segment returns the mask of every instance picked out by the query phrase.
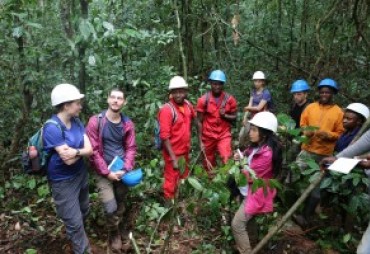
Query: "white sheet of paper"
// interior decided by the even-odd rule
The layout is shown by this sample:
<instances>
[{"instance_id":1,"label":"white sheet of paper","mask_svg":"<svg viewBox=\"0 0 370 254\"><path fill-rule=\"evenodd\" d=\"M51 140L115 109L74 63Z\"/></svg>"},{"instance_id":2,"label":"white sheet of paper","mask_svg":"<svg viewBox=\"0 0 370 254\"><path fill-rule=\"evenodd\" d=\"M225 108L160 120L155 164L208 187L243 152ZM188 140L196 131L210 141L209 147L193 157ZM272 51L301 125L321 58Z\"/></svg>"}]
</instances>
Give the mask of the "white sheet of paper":
<instances>
[{"instance_id":1,"label":"white sheet of paper","mask_svg":"<svg viewBox=\"0 0 370 254\"><path fill-rule=\"evenodd\" d=\"M334 171L342 173L347 174L362 160L358 159L342 158L338 158L335 162L328 167L328 169Z\"/></svg>"}]
</instances>

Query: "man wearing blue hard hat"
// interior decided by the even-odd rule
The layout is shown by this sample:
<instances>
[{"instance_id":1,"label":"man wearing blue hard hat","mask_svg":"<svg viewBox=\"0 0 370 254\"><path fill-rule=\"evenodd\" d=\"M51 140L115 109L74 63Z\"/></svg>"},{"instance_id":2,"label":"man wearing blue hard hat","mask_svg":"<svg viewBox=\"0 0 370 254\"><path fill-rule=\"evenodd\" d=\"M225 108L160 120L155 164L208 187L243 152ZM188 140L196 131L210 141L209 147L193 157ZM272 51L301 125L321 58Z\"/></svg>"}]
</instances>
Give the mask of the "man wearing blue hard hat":
<instances>
[{"instance_id":1,"label":"man wearing blue hard hat","mask_svg":"<svg viewBox=\"0 0 370 254\"><path fill-rule=\"evenodd\" d=\"M290 92L294 95L293 96L294 103L289 113L293 120L295 121L296 125L295 127L298 128L300 127L300 123L301 115L303 111L309 103L310 103L308 99L307 99L310 88L309 84L304 80L300 79L293 82Z\"/></svg>"},{"instance_id":2,"label":"man wearing blue hard hat","mask_svg":"<svg viewBox=\"0 0 370 254\"><path fill-rule=\"evenodd\" d=\"M216 166L216 152L220 155L222 163L226 164L226 163L230 158L232 154L231 145L231 122L235 121L237 112L237 103L234 97L223 91L226 80L226 76L224 72L220 70L215 70L210 73L208 80L211 85L211 90L198 99L196 110L197 110L198 124L198 130L199 140L204 158L203 165L209 174L212 168Z\"/></svg>"},{"instance_id":3,"label":"man wearing blue hard hat","mask_svg":"<svg viewBox=\"0 0 370 254\"><path fill-rule=\"evenodd\" d=\"M302 172L307 169L307 160L312 159L318 164L324 157L333 155L336 142L344 130L343 125L343 111L333 100L334 96L339 90L335 80L327 78L320 81L318 85L318 91L319 97L318 101L310 104L305 108L301 116L300 125L301 128L306 128L303 132L304 135L309 138L309 142L302 145L302 150L297 157L296 163ZM307 226L309 221L321 199L320 188L315 188L311 193L305 204L302 215L296 216L294 217L301 226ZM308 127L315 127L315 129L306 129Z\"/></svg>"}]
</instances>

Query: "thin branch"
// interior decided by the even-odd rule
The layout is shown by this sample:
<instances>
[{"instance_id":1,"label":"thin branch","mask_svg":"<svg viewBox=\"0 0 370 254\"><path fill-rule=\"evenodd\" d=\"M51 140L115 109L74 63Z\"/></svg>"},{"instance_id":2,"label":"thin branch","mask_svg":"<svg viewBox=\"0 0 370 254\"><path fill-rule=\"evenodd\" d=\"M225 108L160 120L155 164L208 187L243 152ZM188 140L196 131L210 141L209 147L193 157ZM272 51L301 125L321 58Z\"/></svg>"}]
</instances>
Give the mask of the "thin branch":
<instances>
[{"instance_id":1,"label":"thin branch","mask_svg":"<svg viewBox=\"0 0 370 254\"><path fill-rule=\"evenodd\" d=\"M181 23L177 4L177 0L173 0L173 5L177 22L178 36L178 40L180 53L182 61L183 71L183 76L186 81L187 79L187 69L186 58L184 52L182 40L181 27Z\"/></svg>"},{"instance_id":2,"label":"thin branch","mask_svg":"<svg viewBox=\"0 0 370 254\"><path fill-rule=\"evenodd\" d=\"M257 245L252 251L251 254L255 254L262 249L265 244L280 230L285 223L293 214L298 208L306 199L314 188L318 186L325 175L326 171L322 170L319 175L306 189L299 198L288 211L276 225L269 230L268 234L265 235L265 236Z\"/></svg>"}]
</instances>

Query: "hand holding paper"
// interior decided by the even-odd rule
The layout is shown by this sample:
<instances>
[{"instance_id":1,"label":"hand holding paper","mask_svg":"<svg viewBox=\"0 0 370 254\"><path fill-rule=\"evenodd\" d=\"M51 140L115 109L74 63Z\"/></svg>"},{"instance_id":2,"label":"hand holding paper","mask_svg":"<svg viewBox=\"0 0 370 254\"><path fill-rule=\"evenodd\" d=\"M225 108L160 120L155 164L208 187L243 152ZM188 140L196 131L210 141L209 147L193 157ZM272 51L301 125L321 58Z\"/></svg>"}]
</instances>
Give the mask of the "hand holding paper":
<instances>
[{"instance_id":1,"label":"hand holding paper","mask_svg":"<svg viewBox=\"0 0 370 254\"><path fill-rule=\"evenodd\" d=\"M339 158L332 164L327 168L330 170L335 171L341 173L347 174L362 160L360 159L341 158Z\"/></svg>"}]
</instances>

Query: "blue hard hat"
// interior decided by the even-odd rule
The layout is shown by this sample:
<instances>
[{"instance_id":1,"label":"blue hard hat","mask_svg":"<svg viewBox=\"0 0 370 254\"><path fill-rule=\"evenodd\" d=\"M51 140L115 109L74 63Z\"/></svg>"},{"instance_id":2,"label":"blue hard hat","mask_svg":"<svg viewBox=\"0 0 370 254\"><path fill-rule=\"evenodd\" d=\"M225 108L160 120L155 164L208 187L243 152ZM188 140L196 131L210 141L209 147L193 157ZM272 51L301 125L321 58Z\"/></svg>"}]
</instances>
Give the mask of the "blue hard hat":
<instances>
[{"instance_id":1,"label":"blue hard hat","mask_svg":"<svg viewBox=\"0 0 370 254\"><path fill-rule=\"evenodd\" d=\"M143 173L141 168L140 168L133 170L123 175L122 180L122 182L126 185L130 187L132 187L140 183L143 177Z\"/></svg>"},{"instance_id":2,"label":"blue hard hat","mask_svg":"<svg viewBox=\"0 0 370 254\"><path fill-rule=\"evenodd\" d=\"M209 76L208 80L219 81L225 83L226 81L226 76L224 72L220 70L214 70L214 72L213 70Z\"/></svg>"},{"instance_id":3,"label":"blue hard hat","mask_svg":"<svg viewBox=\"0 0 370 254\"><path fill-rule=\"evenodd\" d=\"M330 87L334 89L335 91L339 91L337 90L339 89L336 81L332 79L328 78L321 80L318 85L318 88L320 88L324 86Z\"/></svg>"},{"instance_id":4,"label":"blue hard hat","mask_svg":"<svg viewBox=\"0 0 370 254\"><path fill-rule=\"evenodd\" d=\"M310 90L310 87L308 83L306 82L308 81L302 80L297 80L292 84L291 91L289 92L293 93L298 92L302 92Z\"/></svg>"}]
</instances>

